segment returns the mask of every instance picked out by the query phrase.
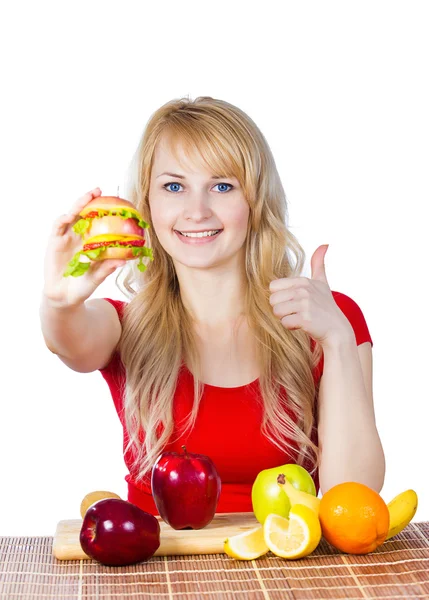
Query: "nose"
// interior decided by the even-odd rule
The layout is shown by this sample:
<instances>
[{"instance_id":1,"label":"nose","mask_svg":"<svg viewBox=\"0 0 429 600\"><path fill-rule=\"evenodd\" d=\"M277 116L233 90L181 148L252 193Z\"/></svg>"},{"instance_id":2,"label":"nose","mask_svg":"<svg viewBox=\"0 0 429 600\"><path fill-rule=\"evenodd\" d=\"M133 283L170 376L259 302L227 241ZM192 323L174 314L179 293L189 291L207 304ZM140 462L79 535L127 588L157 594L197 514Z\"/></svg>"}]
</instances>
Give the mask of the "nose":
<instances>
[{"instance_id":1,"label":"nose","mask_svg":"<svg viewBox=\"0 0 429 600\"><path fill-rule=\"evenodd\" d=\"M210 206L210 200L209 195L202 191L201 191L188 194L184 204L184 219L193 220L197 222L209 218L212 214L212 210Z\"/></svg>"}]
</instances>

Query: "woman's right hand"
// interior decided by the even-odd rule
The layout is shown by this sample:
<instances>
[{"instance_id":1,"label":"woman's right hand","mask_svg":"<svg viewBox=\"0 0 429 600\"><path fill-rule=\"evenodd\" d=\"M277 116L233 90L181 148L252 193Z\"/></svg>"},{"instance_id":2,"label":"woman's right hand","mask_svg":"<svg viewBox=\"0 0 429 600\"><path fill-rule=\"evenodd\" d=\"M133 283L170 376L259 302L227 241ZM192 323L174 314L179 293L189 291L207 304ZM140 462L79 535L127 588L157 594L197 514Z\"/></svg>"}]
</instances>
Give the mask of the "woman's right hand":
<instances>
[{"instance_id":1,"label":"woman's right hand","mask_svg":"<svg viewBox=\"0 0 429 600\"><path fill-rule=\"evenodd\" d=\"M106 259L99 261L91 261L89 268L84 274L78 277L69 276L63 277L68 263L82 247L82 237L73 231L72 227L80 218L79 213L93 199L101 195L101 190L96 188L78 199L72 207L69 213L61 216L55 220L47 245L44 264L44 280L43 297L53 306L62 308L75 306L84 302L108 276L127 262L123 260Z\"/></svg>"}]
</instances>

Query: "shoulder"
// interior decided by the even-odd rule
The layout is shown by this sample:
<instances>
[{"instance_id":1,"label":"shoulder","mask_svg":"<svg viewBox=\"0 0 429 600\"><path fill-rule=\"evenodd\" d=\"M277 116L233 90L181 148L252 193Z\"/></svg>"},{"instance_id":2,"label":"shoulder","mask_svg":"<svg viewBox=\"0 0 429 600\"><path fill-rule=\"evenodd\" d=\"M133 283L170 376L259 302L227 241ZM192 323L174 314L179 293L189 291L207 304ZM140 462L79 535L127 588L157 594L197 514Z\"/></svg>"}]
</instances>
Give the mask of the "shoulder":
<instances>
[{"instance_id":1,"label":"shoulder","mask_svg":"<svg viewBox=\"0 0 429 600\"><path fill-rule=\"evenodd\" d=\"M351 311L359 311L361 310L357 302L351 297L342 292L330 290L337 304L342 310L350 312Z\"/></svg>"},{"instance_id":2,"label":"shoulder","mask_svg":"<svg viewBox=\"0 0 429 600\"><path fill-rule=\"evenodd\" d=\"M335 291L331 291L333 297L337 305L349 321L354 331L357 345L369 341L373 345L367 322L362 309L358 303L351 297L341 292Z\"/></svg>"}]
</instances>

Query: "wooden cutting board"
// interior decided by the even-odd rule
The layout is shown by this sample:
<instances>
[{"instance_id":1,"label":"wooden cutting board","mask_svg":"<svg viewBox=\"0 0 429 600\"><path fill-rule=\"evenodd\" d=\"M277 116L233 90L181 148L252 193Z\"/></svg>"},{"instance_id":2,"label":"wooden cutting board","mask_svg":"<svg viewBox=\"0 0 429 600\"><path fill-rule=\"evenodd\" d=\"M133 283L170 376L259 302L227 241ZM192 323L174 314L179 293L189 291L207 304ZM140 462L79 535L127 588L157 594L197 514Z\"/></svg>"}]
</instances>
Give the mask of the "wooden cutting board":
<instances>
[{"instance_id":1,"label":"wooden cutting board","mask_svg":"<svg viewBox=\"0 0 429 600\"><path fill-rule=\"evenodd\" d=\"M160 546L154 556L205 554L224 553L223 545L225 539L254 528L260 525L252 511L247 513L217 513L212 522L202 529L196 530L174 530L158 516L157 518L160 524ZM58 523L53 543L53 555L59 560L76 560L89 559L80 546L79 537L82 522L82 518L72 520L63 520Z\"/></svg>"}]
</instances>

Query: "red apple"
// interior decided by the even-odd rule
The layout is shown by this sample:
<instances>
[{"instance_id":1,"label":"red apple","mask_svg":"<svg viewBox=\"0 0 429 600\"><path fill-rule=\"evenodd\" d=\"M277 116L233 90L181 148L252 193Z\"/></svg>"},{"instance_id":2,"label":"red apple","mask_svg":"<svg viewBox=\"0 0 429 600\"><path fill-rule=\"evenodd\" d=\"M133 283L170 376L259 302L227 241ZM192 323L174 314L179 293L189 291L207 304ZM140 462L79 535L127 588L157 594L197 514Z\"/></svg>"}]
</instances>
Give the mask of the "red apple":
<instances>
[{"instance_id":1,"label":"red apple","mask_svg":"<svg viewBox=\"0 0 429 600\"><path fill-rule=\"evenodd\" d=\"M208 456L200 454L188 453L184 445L183 454L172 452L166 452L160 455L153 468L151 481L153 498L160 516L174 529L201 529L211 522L215 514L221 489L221 481L214 464Z\"/></svg>"},{"instance_id":2,"label":"red apple","mask_svg":"<svg viewBox=\"0 0 429 600\"><path fill-rule=\"evenodd\" d=\"M80 544L85 553L92 558L106 565L112 566L133 564L149 559L156 551L160 544L160 527L157 519L152 515L142 510L138 507L126 501L115 499L106 499L98 502L88 509L83 520L80 536Z\"/></svg>"}]
</instances>

